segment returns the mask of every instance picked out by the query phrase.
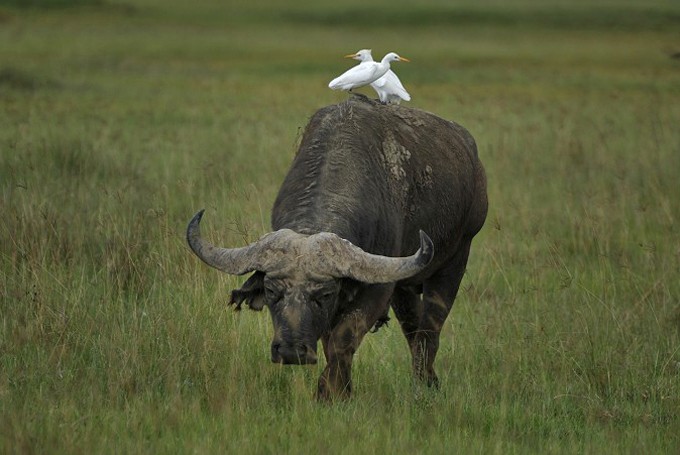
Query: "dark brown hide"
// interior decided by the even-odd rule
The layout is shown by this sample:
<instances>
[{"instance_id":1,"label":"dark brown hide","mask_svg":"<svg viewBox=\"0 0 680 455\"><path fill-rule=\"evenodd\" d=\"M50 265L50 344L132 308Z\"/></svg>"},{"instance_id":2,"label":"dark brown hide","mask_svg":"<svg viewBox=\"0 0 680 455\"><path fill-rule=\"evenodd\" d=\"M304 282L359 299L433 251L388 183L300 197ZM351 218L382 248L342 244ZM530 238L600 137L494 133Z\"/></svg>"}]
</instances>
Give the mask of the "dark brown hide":
<instances>
[{"instance_id":1,"label":"dark brown hide","mask_svg":"<svg viewBox=\"0 0 680 455\"><path fill-rule=\"evenodd\" d=\"M408 275L391 282L374 281L370 284L350 274L317 276L299 267L281 267L279 271L254 267L255 273L241 288L232 292L232 302L239 306L244 302L257 309L266 303L274 320L275 338L271 348L273 361L284 357L284 363L310 363L316 360L316 340L321 339L327 364L319 381L317 396L322 399L346 397L350 395L352 358L365 334L375 325L384 322L391 305L410 346L415 376L430 385L439 384L433 366L439 343L439 334L457 293L467 262L471 241L485 221L487 210L486 177L473 138L463 127L426 112L398 105L384 105L353 94L346 102L319 109L307 125L299 150L280 190L272 211L272 226L275 231L287 229L310 238L319 233L332 233L350 242L352 246L372 255L393 258L406 257L423 248L418 231L427 232L434 245L434 255Z\"/></svg>"}]
</instances>

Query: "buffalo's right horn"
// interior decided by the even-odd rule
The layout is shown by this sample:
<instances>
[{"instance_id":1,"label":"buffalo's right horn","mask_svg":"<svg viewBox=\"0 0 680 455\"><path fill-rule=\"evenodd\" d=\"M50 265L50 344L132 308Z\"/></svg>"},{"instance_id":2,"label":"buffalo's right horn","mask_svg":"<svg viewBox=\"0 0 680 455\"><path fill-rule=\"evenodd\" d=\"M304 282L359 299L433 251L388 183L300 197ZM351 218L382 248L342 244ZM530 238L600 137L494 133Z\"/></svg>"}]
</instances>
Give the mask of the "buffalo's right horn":
<instances>
[{"instance_id":1,"label":"buffalo's right horn","mask_svg":"<svg viewBox=\"0 0 680 455\"><path fill-rule=\"evenodd\" d=\"M290 237L298 236L292 230L284 229L264 235L256 242L244 247L236 248L226 248L216 247L201 237L199 225L205 209L198 211L189 223L186 236L188 244L194 253L204 262L210 266L229 274L240 275L257 270L263 271L273 268L278 264L285 260L286 250L285 246L290 242Z\"/></svg>"}]
</instances>

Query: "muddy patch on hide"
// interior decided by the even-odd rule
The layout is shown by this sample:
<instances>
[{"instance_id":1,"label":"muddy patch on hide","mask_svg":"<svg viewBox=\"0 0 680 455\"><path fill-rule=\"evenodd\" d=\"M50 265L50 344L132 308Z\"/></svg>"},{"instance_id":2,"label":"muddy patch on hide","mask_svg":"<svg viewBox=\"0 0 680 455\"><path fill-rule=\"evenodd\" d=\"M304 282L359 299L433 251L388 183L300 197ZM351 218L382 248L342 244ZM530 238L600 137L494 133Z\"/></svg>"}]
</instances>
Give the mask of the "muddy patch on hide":
<instances>
[{"instance_id":1,"label":"muddy patch on hide","mask_svg":"<svg viewBox=\"0 0 680 455\"><path fill-rule=\"evenodd\" d=\"M432 179L433 170L430 165L426 165L424 169L420 172L418 176L417 183L419 187L428 188L432 187L433 183L433 177Z\"/></svg>"},{"instance_id":2,"label":"muddy patch on hide","mask_svg":"<svg viewBox=\"0 0 680 455\"><path fill-rule=\"evenodd\" d=\"M394 135L391 131L387 131L386 135L382 143L381 155L383 167L386 171L391 194L395 195L397 203L404 209L406 208L408 196L410 190L409 183L409 179L407 179L407 167L410 165L411 153L408 149L398 142Z\"/></svg>"},{"instance_id":3,"label":"muddy patch on hide","mask_svg":"<svg viewBox=\"0 0 680 455\"><path fill-rule=\"evenodd\" d=\"M398 182L406 176L406 172L403 167L407 165L411 157L411 152L398 142L391 131L388 131L382 145L382 153L383 163L390 177Z\"/></svg>"}]
</instances>

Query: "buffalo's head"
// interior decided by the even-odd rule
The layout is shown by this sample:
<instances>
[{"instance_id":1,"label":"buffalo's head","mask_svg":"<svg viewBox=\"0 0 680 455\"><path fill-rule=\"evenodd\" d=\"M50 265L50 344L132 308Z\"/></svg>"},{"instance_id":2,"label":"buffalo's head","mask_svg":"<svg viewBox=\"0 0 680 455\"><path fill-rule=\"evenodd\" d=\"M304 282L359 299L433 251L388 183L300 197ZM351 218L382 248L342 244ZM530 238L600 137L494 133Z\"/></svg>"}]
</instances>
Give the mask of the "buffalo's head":
<instances>
[{"instance_id":1,"label":"buffalo's head","mask_svg":"<svg viewBox=\"0 0 680 455\"><path fill-rule=\"evenodd\" d=\"M255 272L240 289L233 291L231 301L239 307L244 302L257 311L266 305L269 309L274 327L274 338L271 346L272 362L294 364L317 363L316 351L319 338L329 330L341 299L350 300L352 295L341 295L350 292L351 286L342 286L343 282L354 281L370 284L394 282L417 274L428 265L434 254L432 242L424 232L420 231L420 249L412 256L395 258L371 254L335 234L327 232L310 235L300 234L288 229L282 229L265 235L250 245L239 248L222 248L212 245L200 236L199 224L204 210L195 215L188 225L187 240L194 253L207 264L224 272L237 275Z\"/></svg>"}]
</instances>

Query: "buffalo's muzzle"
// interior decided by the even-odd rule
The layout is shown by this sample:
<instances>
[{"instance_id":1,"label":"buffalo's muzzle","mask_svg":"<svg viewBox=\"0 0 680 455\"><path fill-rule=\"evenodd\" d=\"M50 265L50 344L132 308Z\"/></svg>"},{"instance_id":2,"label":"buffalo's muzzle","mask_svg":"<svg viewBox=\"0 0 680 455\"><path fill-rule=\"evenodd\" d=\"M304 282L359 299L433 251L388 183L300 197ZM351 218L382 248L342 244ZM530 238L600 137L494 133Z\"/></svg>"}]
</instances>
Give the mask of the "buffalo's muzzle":
<instances>
[{"instance_id":1,"label":"buffalo's muzzle","mask_svg":"<svg viewBox=\"0 0 680 455\"><path fill-rule=\"evenodd\" d=\"M310 364L317 364L317 357L315 349L305 344L295 344L273 343L271 349L272 362L276 363L297 365Z\"/></svg>"}]
</instances>

